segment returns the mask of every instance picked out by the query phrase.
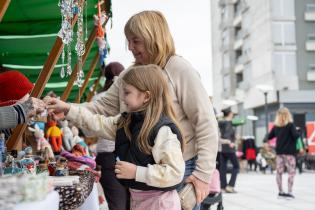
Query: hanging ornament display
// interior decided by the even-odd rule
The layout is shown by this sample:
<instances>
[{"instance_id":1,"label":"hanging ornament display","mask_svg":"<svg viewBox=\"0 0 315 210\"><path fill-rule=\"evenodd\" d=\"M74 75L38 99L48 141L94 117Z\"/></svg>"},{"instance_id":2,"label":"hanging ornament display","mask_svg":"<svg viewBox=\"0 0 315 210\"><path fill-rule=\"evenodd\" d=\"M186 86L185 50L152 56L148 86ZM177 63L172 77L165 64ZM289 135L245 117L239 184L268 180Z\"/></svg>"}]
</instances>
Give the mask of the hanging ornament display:
<instances>
[{"instance_id":1,"label":"hanging ornament display","mask_svg":"<svg viewBox=\"0 0 315 210\"><path fill-rule=\"evenodd\" d=\"M84 55L85 51L84 36L84 32L83 28L84 24L83 19L84 15L83 14L83 5L77 4L78 12L77 31L77 40L75 48L78 58L78 67L77 78L75 82L75 84L81 87L84 81L83 82L84 73L82 69L82 56Z\"/></svg>"},{"instance_id":2,"label":"hanging ornament display","mask_svg":"<svg viewBox=\"0 0 315 210\"><path fill-rule=\"evenodd\" d=\"M58 34L64 44L64 46L61 58L62 62L62 67L60 73L61 78L68 76L72 74L72 66L71 68L72 61L72 57L71 44L73 40L73 31L71 25L74 15L78 15L77 23L77 27L75 49L78 59L78 67L77 78L75 82L76 85L81 86L83 82L84 73L82 69L82 57L85 52L84 33L85 31L85 38L87 35L87 26L84 31L84 6L87 8L87 1L77 0L59 0L58 6L60 7L62 19L61 28ZM66 68L63 67L65 62L65 56L66 58ZM87 13L85 18L87 22ZM85 8L86 14L87 10Z\"/></svg>"},{"instance_id":3,"label":"hanging ornament display","mask_svg":"<svg viewBox=\"0 0 315 210\"><path fill-rule=\"evenodd\" d=\"M83 40L87 41L88 40L87 35L87 13L88 15L87 11L88 1L86 0L85 3L85 39Z\"/></svg>"},{"instance_id":4,"label":"hanging ornament display","mask_svg":"<svg viewBox=\"0 0 315 210\"><path fill-rule=\"evenodd\" d=\"M66 75L68 75L67 76L71 74L72 71L71 66L71 43L73 39L73 33L72 29L71 24L73 17L73 0L60 0L58 4L59 8L60 7L62 19L61 26L61 28L58 34L65 46L64 46L62 54L62 66L60 74L61 78L62 78ZM65 49L67 52L67 59L66 70L66 74L65 74L64 64L65 62Z\"/></svg>"},{"instance_id":5,"label":"hanging ornament display","mask_svg":"<svg viewBox=\"0 0 315 210\"><path fill-rule=\"evenodd\" d=\"M63 78L65 77L65 73L64 64L65 54L64 49L63 49L61 57L62 59L62 65L60 73L60 77Z\"/></svg>"}]
</instances>

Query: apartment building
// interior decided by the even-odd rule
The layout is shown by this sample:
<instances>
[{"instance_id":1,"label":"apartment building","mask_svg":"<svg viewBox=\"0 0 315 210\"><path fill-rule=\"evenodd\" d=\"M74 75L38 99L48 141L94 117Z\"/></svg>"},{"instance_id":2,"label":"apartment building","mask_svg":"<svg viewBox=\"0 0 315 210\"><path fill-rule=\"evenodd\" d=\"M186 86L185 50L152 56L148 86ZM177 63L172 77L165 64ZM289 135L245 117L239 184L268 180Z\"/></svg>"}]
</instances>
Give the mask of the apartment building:
<instances>
[{"instance_id":1,"label":"apartment building","mask_svg":"<svg viewBox=\"0 0 315 210\"><path fill-rule=\"evenodd\" d=\"M220 109L226 106L225 101L235 101L233 108L237 110L240 116L248 119L242 130L242 135L256 135L257 144L261 144L266 131L266 123L269 127L274 118L276 110L282 106L288 107L292 112L296 124L305 130L305 123L315 123L315 0L218 0L211 1L212 19L213 59L214 91L213 100L216 108ZM254 120L253 116L257 116L259 120Z\"/></svg>"}]
</instances>

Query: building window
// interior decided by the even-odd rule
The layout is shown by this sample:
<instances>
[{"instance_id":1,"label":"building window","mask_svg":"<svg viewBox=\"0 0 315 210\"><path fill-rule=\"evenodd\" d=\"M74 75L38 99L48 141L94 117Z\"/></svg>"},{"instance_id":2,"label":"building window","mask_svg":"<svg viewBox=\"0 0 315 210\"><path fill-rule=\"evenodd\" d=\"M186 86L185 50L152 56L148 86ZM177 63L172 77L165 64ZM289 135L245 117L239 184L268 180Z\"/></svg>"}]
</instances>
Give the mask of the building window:
<instances>
[{"instance_id":1,"label":"building window","mask_svg":"<svg viewBox=\"0 0 315 210\"><path fill-rule=\"evenodd\" d=\"M226 7L223 7L221 11L221 18L223 21L227 21L228 19L228 11Z\"/></svg>"},{"instance_id":2,"label":"building window","mask_svg":"<svg viewBox=\"0 0 315 210\"><path fill-rule=\"evenodd\" d=\"M241 73L237 73L236 76L236 80L237 84L241 83L243 80L243 72L239 72Z\"/></svg>"},{"instance_id":3,"label":"building window","mask_svg":"<svg viewBox=\"0 0 315 210\"><path fill-rule=\"evenodd\" d=\"M315 4L307 4L306 7L306 11L309 12L315 12Z\"/></svg>"},{"instance_id":4,"label":"building window","mask_svg":"<svg viewBox=\"0 0 315 210\"><path fill-rule=\"evenodd\" d=\"M224 74L223 81L223 90L225 91L229 91L231 86L230 76L231 75L227 74L225 76Z\"/></svg>"},{"instance_id":5,"label":"building window","mask_svg":"<svg viewBox=\"0 0 315 210\"><path fill-rule=\"evenodd\" d=\"M229 35L227 30L224 30L222 33L222 46L224 47L228 46L229 42L230 42L229 38L228 34Z\"/></svg>"},{"instance_id":6,"label":"building window","mask_svg":"<svg viewBox=\"0 0 315 210\"><path fill-rule=\"evenodd\" d=\"M223 68L229 68L230 66L230 58L228 53L224 53L223 56Z\"/></svg>"},{"instance_id":7,"label":"building window","mask_svg":"<svg viewBox=\"0 0 315 210\"><path fill-rule=\"evenodd\" d=\"M272 17L277 18L291 18L295 16L295 11L294 13L295 8L294 4L294 0L271 0Z\"/></svg>"},{"instance_id":8,"label":"building window","mask_svg":"<svg viewBox=\"0 0 315 210\"><path fill-rule=\"evenodd\" d=\"M244 62L242 60L243 56L242 51L241 49L237 50L235 52L235 58L236 64L240 64Z\"/></svg>"},{"instance_id":9,"label":"building window","mask_svg":"<svg viewBox=\"0 0 315 210\"><path fill-rule=\"evenodd\" d=\"M295 37L295 24L292 22L273 22L272 25L272 31L273 43L277 46L291 46L296 44Z\"/></svg>"},{"instance_id":10,"label":"building window","mask_svg":"<svg viewBox=\"0 0 315 210\"><path fill-rule=\"evenodd\" d=\"M315 64L310 64L309 67L309 71L314 71L315 73Z\"/></svg>"},{"instance_id":11,"label":"building window","mask_svg":"<svg viewBox=\"0 0 315 210\"><path fill-rule=\"evenodd\" d=\"M315 34L308 34L307 36L307 40L310 41L315 41Z\"/></svg>"},{"instance_id":12,"label":"building window","mask_svg":"<svg viewBox=\"0 0 315 210\"><path fill-rule=\"evenodd\" d=\"M272 63L273 69L277 76L278 75L296 75L296 53L294 52L276 52L274 53L273 54Z\"/></svg>"}]
</instances>

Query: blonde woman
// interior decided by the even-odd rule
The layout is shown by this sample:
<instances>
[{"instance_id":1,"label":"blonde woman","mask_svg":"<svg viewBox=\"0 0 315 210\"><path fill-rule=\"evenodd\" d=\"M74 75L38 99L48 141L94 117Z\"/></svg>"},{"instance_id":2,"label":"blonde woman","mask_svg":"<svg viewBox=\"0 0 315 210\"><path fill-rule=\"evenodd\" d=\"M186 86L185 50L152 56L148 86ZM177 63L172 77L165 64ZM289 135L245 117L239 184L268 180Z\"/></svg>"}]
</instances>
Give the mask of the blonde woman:
<instances>
[{"instance_id":1,"label":"blonde woman","mask_svg":"<svg viewBox=\"0 0 315 210\"><path fill-rule=\"evenodd\" d=\"M115 167L116 176L125 187L129 188L131 196L131 210L147 210L151 209L168 210L181 210L180 200L176 189L183 179L185 168L185 164L182 153L183 144L183 139L175 118L174 112L168 90L168 86L160 67L151 64L149 65L132 67L122 78L123 86L122 98L126 107L127 111L114 117L106 117L103 115L93 114L85 108L71 105L54 98L46 99L49 109L56 110L61 110L67 113L67 118L80 127L92 131L97 136L115 140L115 153L117 160Z\"/></svg>"},{"instance_id":2,"label":"blonde woman","mask_svg":"<svg viewBox=\"0 0 315 210\"><path fill-rule=\"evenodd\" d=\"M176 55L175 45L166 20L163 14L158 11L143 11L132 16L127 22L124 29L125 35L128 42L128 48L135 58L134 65L156 64L161 68L163 73L167 78L168 85L170 90L171 99L174 105L175 114L183 131L183 135L186 141L185 146L184 157L186 165L185 172L185 182L190 182L194 185L197 203L201 203L205 197L209 194L211 175L215 168L215 163L218 146L218 134L217 123L209 97L201 82L199 74L196 70L187 60L180 56ZM125 111L126 107L121 98L122 88L121 76L129 70L127 68L108 90L103 97L93 102L80 105L88 108L91 112L102 114L108 116L113 116ZM156 78L151 78L153 82ZM199 207L194 209L201 209Z\"/></svg>"},{"instance_id":3,"label":"blonde woman","mask_svg":"<svg viewBox=\"0 0 315 210\"><path fill-rule=\"evenodd\" d=\"M296 160L295 156L297 152L296 149L296 143L298 136L296 129L293 123L292 117L290 112L287 108L283 107L278 110L276 114L276 117L274 122L274 126L268 135L268 139L276 138L276 169L277 171L276 178L279 191L278 198L284 198L293 199L294 197L292 193L292 189L294 180L296 165ZM288 193L284 193L282 185L282 174L284 173L285 167L289 175L288 178Z\"/></svg>"}]
</instances>

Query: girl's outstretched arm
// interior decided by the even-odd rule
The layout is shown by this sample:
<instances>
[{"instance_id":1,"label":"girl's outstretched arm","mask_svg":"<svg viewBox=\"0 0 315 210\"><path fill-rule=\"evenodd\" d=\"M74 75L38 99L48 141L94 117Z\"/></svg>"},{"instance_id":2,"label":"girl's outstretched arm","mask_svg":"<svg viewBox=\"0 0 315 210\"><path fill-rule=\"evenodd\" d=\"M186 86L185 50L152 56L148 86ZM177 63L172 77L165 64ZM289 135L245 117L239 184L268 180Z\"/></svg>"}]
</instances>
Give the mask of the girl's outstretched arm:
<instances>
[{"instance_id":1,"label":"girl's outstretched arm","mask_svg":"<svg viewBox=\"0 0 315 210\"><path fill-rule=\"evenodd\" d=\"M116 135L117 126L117 122L120 116L120 114L114 117L105 117L104 115L94 114L84 107L72 105L62 101L56 98L47 98L44 99L50 114L54 115L54 114L62 112L66 114L66 119L71 121L74 125L78 127L92 132L94 136L98 137L102 137L110 140L114 140Z\"/></svg>"}]
</instances>

